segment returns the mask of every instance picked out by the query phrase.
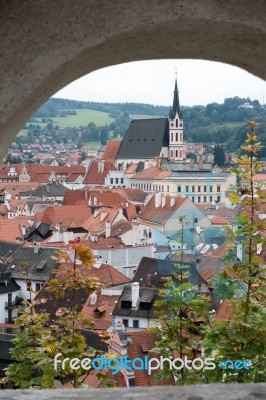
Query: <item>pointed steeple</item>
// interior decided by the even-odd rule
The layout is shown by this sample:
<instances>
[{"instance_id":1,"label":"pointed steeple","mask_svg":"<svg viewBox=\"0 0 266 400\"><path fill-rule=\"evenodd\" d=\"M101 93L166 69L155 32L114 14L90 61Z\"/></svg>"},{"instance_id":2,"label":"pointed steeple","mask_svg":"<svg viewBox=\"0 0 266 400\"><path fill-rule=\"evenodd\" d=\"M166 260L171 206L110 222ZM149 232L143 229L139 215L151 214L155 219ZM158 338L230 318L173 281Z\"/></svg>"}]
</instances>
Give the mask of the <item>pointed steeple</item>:
<instances>
[{"instance_id":1,"label":"pointed steeple","mask_svg":"<svg viewBox=\"0 0 266 400\"><path fill-rule=\"evenodd\" d=\"M177 84L177 77L175 81L174 97L173 102L173 106L172 111L174 117L176 114L176 112L179 116L180 114L180 109L179 98L179 94Z\"/></svg>"}]
</instances>

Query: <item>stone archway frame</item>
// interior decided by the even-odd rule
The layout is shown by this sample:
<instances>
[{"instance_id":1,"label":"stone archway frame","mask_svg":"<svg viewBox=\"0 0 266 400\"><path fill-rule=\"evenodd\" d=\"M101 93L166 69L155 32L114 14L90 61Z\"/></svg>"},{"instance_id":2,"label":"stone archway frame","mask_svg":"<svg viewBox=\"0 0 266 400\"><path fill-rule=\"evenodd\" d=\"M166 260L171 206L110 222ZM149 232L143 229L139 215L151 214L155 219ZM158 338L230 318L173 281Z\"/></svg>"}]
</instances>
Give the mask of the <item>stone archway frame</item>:
<instances>
[{"instance_id":1,"label":"stone archway frame","mask_svg":"<svg viewBox=\"0 0 266 400\"><path fill-rule=\"evenodd\" d=\"M263 0L252 1L188 0L71 0L58 1L52 0L2 0L0 14L0 137L1 143L0 154L2 158L14 136L38 107L42 105L50 96L72 81L96 69L125 62L152 59L180 58L201 59L225 62L242 68L266 80L266 6Z\"/></svg>"}]
</instances>

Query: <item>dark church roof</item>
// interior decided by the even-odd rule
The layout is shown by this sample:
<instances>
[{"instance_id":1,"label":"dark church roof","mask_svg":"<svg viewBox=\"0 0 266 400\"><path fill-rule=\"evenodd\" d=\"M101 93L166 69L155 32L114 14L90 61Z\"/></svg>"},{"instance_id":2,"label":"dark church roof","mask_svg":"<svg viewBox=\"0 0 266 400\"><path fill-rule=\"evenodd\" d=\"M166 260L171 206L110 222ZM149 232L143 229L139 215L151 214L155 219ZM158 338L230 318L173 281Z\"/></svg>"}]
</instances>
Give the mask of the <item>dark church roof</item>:
<instances>
[{"instance_id":1,"label":"dark church roof","mask_svg":"<svg viewBox=\"0 0 266 400\"><path fill-rule=\"evenodd\" d=\"M130 125L123 139L117 155L117 159L146 159L158 157L161 151L162 147L168 147L169 143L169 121L165 118L156 118L154 119L147 119L133 120Z\"/></svg>"}]
</instances>

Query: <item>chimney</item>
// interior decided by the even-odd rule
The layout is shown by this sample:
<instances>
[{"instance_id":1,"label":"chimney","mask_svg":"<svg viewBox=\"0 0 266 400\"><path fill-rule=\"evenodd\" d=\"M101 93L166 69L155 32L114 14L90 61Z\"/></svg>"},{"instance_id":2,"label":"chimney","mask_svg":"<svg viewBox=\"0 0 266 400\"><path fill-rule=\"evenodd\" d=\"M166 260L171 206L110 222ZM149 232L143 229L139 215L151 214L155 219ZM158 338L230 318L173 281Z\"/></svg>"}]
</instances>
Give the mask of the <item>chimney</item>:
<instances>
[{"instance_id":1,"label":"chimney","mask_svg":"<svg viewBox=\"0 0 266 400\"><path fill-rule=\"evenodd\" d=\"M111 223L110 222L106 222L106 238L109 238L111 235Z\"/></svg>"},{"instance_id":2,"label":"chimney","mask_svg":"<svg viewBox=\"0 0 266 400\"><path fill-rule=\"evenodd\" d=\"M46 190L49 194L50 189L49 186L50 185L49 182L46 186Z\"/></svg>"},{"instance_id":3,"label":"chimney","mask_svg":"<svg viewBox=\"0 0 266 400\"><path fill-rule=\"evenodd\" d=\"M139 296L139 284L138 282L134 282L133 284L132 282L132 308L136 308L138 304Z\"/></svg>"},{"instance_id":4,"label":"chimney","mask_svg":"<svg viewBox=\"0 0 266 400\"><path fill-rule=\"evenodd\" d=\"M100 173L101 171L101 161L98 161L98 167L97 172Z\"/></svg>"},{"instance_id":5,"label":"chimney","mask_svg":"<svg viewBox=\"0 0 266 400\"><path fill-rule=\"evenodd\" d=\"M90 294L89 299L89 304L91 305L95 305L97 301L97 294L98 293L94 292Z\"/></svg>"},{"instance_id":6,"label":"chimney","mask_svg":"<svg viewBox=\"0 0 266 400\"><path fill-rule=\"evenodd\" d=\"M241 242L237 242L237 257L241 262L242 260L242 244Z\"/></svg>"},{"instance_id":7,"label":"chimney","mask_svg":"<svg viewBox=\"0 0 266 400\"><path fill-rule=\"evenodd\" d=\"M21 225L21 232L23 237L24 237L26 233L26 229L25 225Z\"/></svg>"},{"instance_id":8,"label":"chimney","mask_svg":"<svg viewBox=\"0 0 266 400\"><path fill-rule=\"evenodd\" d=\"M194 168L194 158L190 158L190 167L193 168Z\"/></svg>"},{"instance_id":9,"label":"chimney","mask_svg":"<svg viewBox=\"0 0 266 400\"><path fill-rule=\"evenodd\" d=\"M175 203L175 197L171 197L170 200L170 207L173 207Z\"/></svg>"},{"instance_id":10,"label":"chimney","mask_svg":"<svg viewBox=\"0 0 266 400\"><path fill-rule=\"evenodd\" d=\"M198 169L201 170L203 169L203 160L201 156L198 160Z\"/></svg>"},{"instance_id":11,"label":"chimney","mask_svg":"<svg viewBox=\"0 0 266 400\"><path fill-rule=\"evenodd\" d=\"M34 254L38 254L40 249L40 245L39 247L35 242L33 248Z\"/></svg>"},{"instance_id":12,"label":"chimney","mask_svg":"<svg viewBox=\"0 0 266 400\"><path fill-rule=\"evenodd\" d=\"M160 207L161 203L161 194L162 193L159 192L155 193L155 207L158 208Z\"/></svg>"},{"instance_id":13,"label":"chimney","mask_svg":"<svg viewBox=\"0 0 266 400\"><path fill-rule=\"evenodd\" d=\"M166 203L166 196L162 196L161 199L161 206L162 208L165 207Z\"/></svg>"},{"instance_id":14,"label":"chimney","mask_svg":"<svg viewBox=\"0 0 266 400\"><path fill-rule=\"evenodd\" d=\"M151 274L147 274L146 279L146 287L152 287L152 282L151 278L152 278Z\"/></svg>"},{"instance_id":15,"label":"chimney","mask_svg":"<svg viewBox=\"0 0 266 400\"><path fill-rule=\"evenodd\" d=\"M100 172L103 173L104 171L104 162L106 161L102 160L101 161L101 168L100 166L101 170Z\"/></svg>"},{"instance_id":16,"label":"chimney","mask_svg":"<svg viewBox=\"0 0 266 400\"><path fill-rule=\"evenodd\" d=\"M93 197L93 205L96 206L97 204L97 199L94 195Z\"/></svg>"}]
</instances>

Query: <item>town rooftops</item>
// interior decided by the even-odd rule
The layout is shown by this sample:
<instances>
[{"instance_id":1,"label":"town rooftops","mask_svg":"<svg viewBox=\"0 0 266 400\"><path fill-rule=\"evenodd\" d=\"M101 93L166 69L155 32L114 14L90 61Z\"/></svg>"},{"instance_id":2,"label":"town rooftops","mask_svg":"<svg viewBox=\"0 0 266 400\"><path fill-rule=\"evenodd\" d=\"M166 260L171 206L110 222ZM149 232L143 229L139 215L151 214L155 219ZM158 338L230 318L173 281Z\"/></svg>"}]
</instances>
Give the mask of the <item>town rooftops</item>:
<instances>
[{"instance_id":1,"label":"town rooftops","mask_svg":"<svg viewBox=\"0 0 266 400\"><path fill-rule=\"evenodd\" d=\"M159 156L161 151L162 147L168 147L169 143L169 121L165 118L156 118L150 119L133 120L130 124L121 143L116 159L151 159Z\"/></svg>"},{"instance_id":2,"label":"town rooftops","mask_svg":"<svg viewBox=\"0 0 266 400\"><path fill-rule=\"evenodd\" d=\"M102 159L109 161L111 161L113 164L115 160L121 144L121 141L117 140L113 140L115 141L109 141L106 146L105 149L105 150L102 156Z\"/></svg>"},{"instance_id":3,"label":"town rooftops","mask_svg":"<svg viewBox=\"0 0 266 400\"><path fill-rule=\"evenodd\" d=\"M162 224L166 222L183 204L188 199L184 197L175 197L173 198L169 196L163 196L165 201L164 203L160 202L160 206L156 207L156 199L155 201L156 193L150 200L145 207L141 212L138 217L142 220Z\"/></svg>"}]
</instances>

